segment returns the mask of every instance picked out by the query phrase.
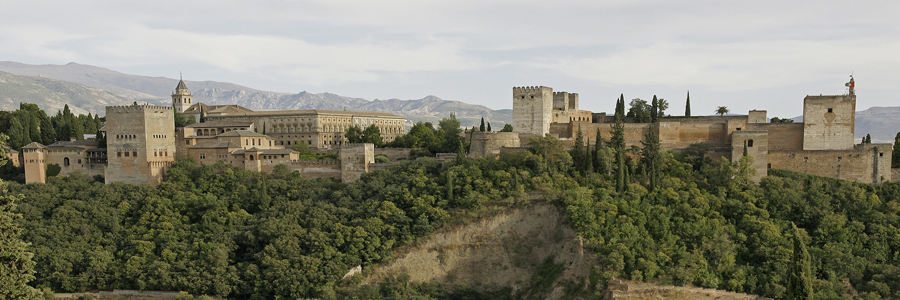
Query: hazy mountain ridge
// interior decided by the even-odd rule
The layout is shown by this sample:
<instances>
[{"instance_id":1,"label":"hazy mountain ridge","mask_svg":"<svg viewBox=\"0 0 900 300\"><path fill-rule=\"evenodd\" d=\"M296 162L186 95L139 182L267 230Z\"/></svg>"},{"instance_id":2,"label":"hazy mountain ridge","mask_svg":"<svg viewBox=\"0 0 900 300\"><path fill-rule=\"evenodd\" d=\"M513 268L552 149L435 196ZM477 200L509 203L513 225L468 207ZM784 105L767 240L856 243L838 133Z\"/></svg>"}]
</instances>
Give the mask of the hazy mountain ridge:
<instances>
[{"instance_id":1,"label":"hazy mountain ridge","mask_svg":"<svg viewBox=\"0 0 900 300\"><path fill-rule=\"evenodd\" d=\"M388 112L403 115L413 122L424 121L435 123L455 111L463 126L477 126L482 116L499 130L506 123L512 123L512 110L492 110L484 106L455 101L443 100L435 96L429 96L416 100L403 100L395 99L370 101L366 99L347 97L331 93L315 93L302 92L295 94L264 91L226 82L204 81L184 81L194 96L194 101L213 105L220 104L236 104L255 110L276 110L315 109ZM0 71L8 72L19 75L35 76L39 75L63 81L68 81L101 89L133 101L145 102L158 105L168 105L178 79L132 75L94 66L72 63L64 65L32 65L6 61L0 63ZM89 108L83 107L84 112L104 113L102 106L95 105Z\"/></svg>"},{"instance_id":2,"label":"hazy mountain ridge","mask_svg":"<svg viewBox=\"0 0 900 300\"><path fill-rule=\"evenodd\" d=\"M42 77L32 76L20 76L0 71L0 110L17 110L21 102L30 103L36 103L50 115L62 110L67 103L74 114L98 113L105 114L105 106L125 105L133 103L131 99L111 93L101 89L74 83Z\"/></svg>"}]
</instances>

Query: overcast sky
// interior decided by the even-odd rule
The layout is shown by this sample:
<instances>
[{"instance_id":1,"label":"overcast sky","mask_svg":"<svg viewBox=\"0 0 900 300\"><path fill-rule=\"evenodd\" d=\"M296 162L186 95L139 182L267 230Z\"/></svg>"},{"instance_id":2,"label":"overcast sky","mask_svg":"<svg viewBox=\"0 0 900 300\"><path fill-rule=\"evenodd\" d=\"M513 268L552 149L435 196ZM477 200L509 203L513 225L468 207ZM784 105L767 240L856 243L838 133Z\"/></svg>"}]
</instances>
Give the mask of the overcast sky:
<instances>
[{"instance_id":1,"label":"overcast sky","mask_svg":"<svg viewBox=\"0 0 900 300\"><path fill-rule=\"evenodd\" d=\"M629 0L577 1L419 1L82 1L0 0L0 59L33 64L64 64L70 62L99 66L130 74L177 78L182 71L186 80L226 81L258 89L279 92L327 92L368 99L419 99L428 95L484 105L494 109L511 108L513 86L542 86L580 94L581 109L612 112L616 97L651 99L654 94L671 102L670 114L683 115L686 92L690 89L693 115L712 114L717 105L727 106L733 113L744 114L751 109L767 109L770 116L791 117L801 115L804 95L842 94L852 71L857 82L858 111L873 106L898 106L900 61L900 1L651 1Z\"/></svg>"}]
</instances>

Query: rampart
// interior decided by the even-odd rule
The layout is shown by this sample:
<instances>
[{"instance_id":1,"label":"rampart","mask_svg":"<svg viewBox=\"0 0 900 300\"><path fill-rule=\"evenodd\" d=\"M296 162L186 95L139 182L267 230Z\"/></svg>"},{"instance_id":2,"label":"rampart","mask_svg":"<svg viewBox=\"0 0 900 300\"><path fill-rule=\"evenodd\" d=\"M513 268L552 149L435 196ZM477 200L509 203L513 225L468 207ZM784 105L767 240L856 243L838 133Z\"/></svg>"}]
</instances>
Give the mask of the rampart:
<instances>
[{"instance_id":1,"label":"rampart","mask_svg":"<svg viewBox=\"0 0 900 300\"><path fill-rule=\"evenodd\" d=\"M503 147L520 147L520 141L519 134L512 132L473 132L472 136L469 155L473 157L486 157L489 155L499 153Z\"/></svg>"},{"instance_id":2,"label":"rampart","mask_svg":"<svg viewBox=\"0 0 900 300\"><path fill-rule=\"evenodd\" d=\"M848 180L872 184L877 184L891 180L890 157L892 144L865 144L857 145L851 150L782 150L769 152L769 164L770 168L782 169L815 175Z\"/></svg>"}]
</instances>

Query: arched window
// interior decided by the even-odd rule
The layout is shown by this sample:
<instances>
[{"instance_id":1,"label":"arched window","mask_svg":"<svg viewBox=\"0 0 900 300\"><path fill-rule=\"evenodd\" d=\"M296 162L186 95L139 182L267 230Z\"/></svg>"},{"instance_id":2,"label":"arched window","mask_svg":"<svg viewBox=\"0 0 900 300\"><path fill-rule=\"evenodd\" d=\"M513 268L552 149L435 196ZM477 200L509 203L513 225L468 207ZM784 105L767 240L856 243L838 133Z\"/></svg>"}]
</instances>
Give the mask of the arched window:
<instances>
[{"instance_id":1,"label":"arched window","mask_svg":"<svg viewBox=\"0 0 900 300\"><path fill-rule=\"evenodd\" d=\"M70 164L69 158L67 157L65 158L64 159L64 166L69 166Z\"/></svg>"}]
</instances>

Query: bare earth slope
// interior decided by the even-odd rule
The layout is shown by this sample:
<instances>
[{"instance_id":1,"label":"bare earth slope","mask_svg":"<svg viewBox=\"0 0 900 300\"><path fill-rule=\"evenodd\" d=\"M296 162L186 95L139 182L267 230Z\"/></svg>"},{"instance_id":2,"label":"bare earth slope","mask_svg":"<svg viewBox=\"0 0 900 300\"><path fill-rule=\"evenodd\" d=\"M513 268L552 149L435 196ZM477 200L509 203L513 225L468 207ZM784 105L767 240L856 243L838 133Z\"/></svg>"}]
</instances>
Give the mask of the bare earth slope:
<instances>
[{"instance_id":1,"label":"bare earth slope","mask_svg":"<svg viewBox=\"0 0 900 300\"><path fill-rule=\"evenodd\" d=\"M401 250L396 259L375 267L367 282L379 282L387 276L407 273L412 281L425 281L441 283L450 289L457 285L486 288L504 286L513 287L514 293L531 289L536 269L548 257L552 257L557 265L562 265L564 269L547 295L549 299L558 299L562 294L561 283L571 280L581 287L586 288L593 263L592 254L583 249L575 232L564 221L564 216L555 206L537 201L532 206L514 209L453 228L444 228L418 244Z\"/></svg>"}]
</instances>

